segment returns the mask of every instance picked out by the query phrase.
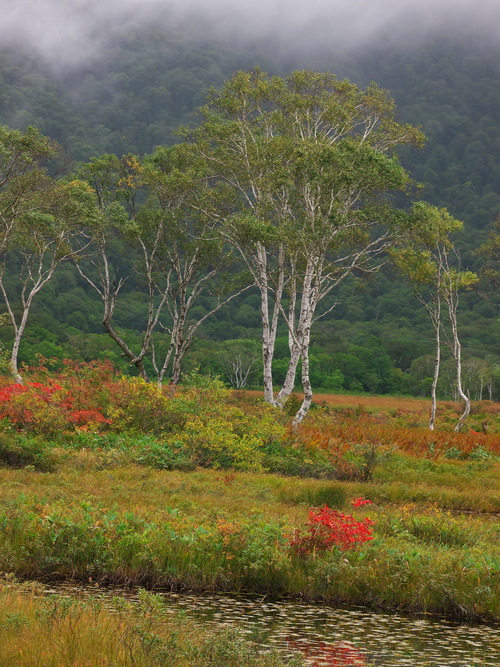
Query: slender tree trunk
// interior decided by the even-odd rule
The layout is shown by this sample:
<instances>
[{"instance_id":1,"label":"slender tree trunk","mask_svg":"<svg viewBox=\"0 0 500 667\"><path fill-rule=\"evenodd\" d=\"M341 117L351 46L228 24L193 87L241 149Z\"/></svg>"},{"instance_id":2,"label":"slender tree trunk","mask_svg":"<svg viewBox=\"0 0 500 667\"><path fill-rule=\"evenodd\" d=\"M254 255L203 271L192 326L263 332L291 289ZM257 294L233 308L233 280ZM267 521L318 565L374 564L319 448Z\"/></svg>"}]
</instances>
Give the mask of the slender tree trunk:
<instances>
[{"instance_id":1,"label":"slender tree trunk","mask_svg":"<svg viewBox=\"0 0 500 667\"><path fill-rule=\"evenodd\" d=\"M12 345L10 363L10 371L16 384L23 384L23 379L19 372L18 360L20 344L25 331L31 306L33 299L43 286L52 276L54 268L47 272L46 278L40 278L37 283L31 290L27 290L26 281L23 287L21 296L22 308L22 316L18 325L15 315L3 281L3 274L0 279L0 288L14 332L14 340Z\"/></svg>"},{"instance_id":2,"label":"slender tree trunk","mask_svg":"<svg viewBox=\"0 0 500 667\"><path fill-rule=\"evenodd\" d=\"M19 384L23 384L23 379L19 372L18 365L18 357L20 344L23 332L19 328L15 334L14 340L11 353L10 366L11 372L15 383Z\"/></svg>"},{"instance_id":3,"label":"slender tree trunk","mask_svg":"<svg viewBox=\"0 0 500 667\"><path fill-rule=\"evenodd\" d=\"M9 313L14 329L14 339L11 352L10 367L14 381L18 384L23 384L23 379L19 372L18 359L20 345L27 323L31 300L28 299L27 303L24 304L21 319L18 325L16 322L13 312L10 307L10 303L7 304Z\"/></svg>"},{"instance_id":4,"label":"slender tree trunk","mask_svg":"<svg viewBox=\"0 0 500 667\"><path fill-rule=\"evenodd\" d=\"M429 421L429 429L434 431L437 411L437 386L440 372L441 356L441 297L438 285L434 314L432 317L435 330L435 358L433 378L431 389L431 411Z\"/></svg>"},{"instance_id":5,"label":"slender tree trunk","mask_svg":"<svg viewBox=\"0 0 500 667\"><path fill-rule=\"evenodd\" d=\"M274 351L278 325L279 309L281 302L283 290L283 266L284 258L281 250L278 259L278 277L274 294L274 302L271 306L270 299L270 290L266 251L264 247L258 249L259 264L258 285L261 295L262 346L263 371L264 400L272 405L276 405L274 394L272 363L274 356Z\"/></svg>"},{"instance_id":6,"label":"slender tree trunk","mask_svg":"<svg viewBox=\"0 0 500 667\"><path fill-rule=\"evenodd\" d=\"M310 340L310 332L315 306L315 296L313 287L314 269L314 262L309 260L307 264L303 282L299 320L295 329L294 312L289 313L288 327L292 342L291 349L291 354L285 380L276 400L279 407L283 406L293 391L295 383L296 372L299 361L302 355L302 365L306 364L308 368L309 363L308 359L305 361L303 356L304 350L308 348ZM309 377L308 369L306 375Z\"/></svg>"},{"instance_id":7,"label":"slender tree trunk","mask_svg":"<svg viewBox=\"0 0 500 667\"><path fill-rule=\"evenodd\" d=\"M186 302L186 294L184 289L181 289L180 298L180 304L178 310L178 316L176 320L175 333L173 338L174 350L172 363L171 384L176 386L179 383L181 375L181 366L184 355L187 348L184 333L186 322L187 311Z\"/></svg>"},{"instance_id":8,"label":"slender tree trunk","mask_svg":"<svg viewBox=\"0 0 500 667\"><path fill-rule=\"evenodd\" d=\"M181 357L176 353L174 356L172 373L170 383L175 386L179 384L180 379L181 375Z\"/></svg>"},{"instance_id":9,"label":"slender tree trunk","mask_svg":"<svg viewBox=\"0 0 500 667\"><path fill-rule=\"evenodd\" d=\"M160 387L162 386L163 380L172 356L174 349L174 345L171 341L167 350L161 370L157 367L156 360L154 352L154 345L152 349L153 351L153 365L157 378L157 386Z\"/></svg>"},{"instance_id":10,"label":"slender tree trunk","mask_svg":"<svg viewBox=\"0 0 500 667\"><path fill-rule=\"evenodd\" d=\"M455 360L456 368L456 389L459 397L464 403L464 409L454 429L458 433L470 412L470 399L463 390L462 383L462 372L461 345L458 334L457 310L458 306L458 294L451 285L447 291L446 295L453 339L452 346L453 355Z\"/></svg>"},{"instance_id":11,"label":"slender tree trunk","mask_svg":"<svg viewBox=\"0 0 500 667\"><path fill-rule=\"evenodd\" d=\"M286 375L282 386L276 398L276 404L281 408L282 408L293 391L295 386L296 373L299 361L301 357L301 347L297 340L292 345L290 351L290 357ZM296 334L297 339L300 336L300 329L298 329Z\"/></svg>"},{"instance_id":12,"label":"slender tree trunk","mask_svg":"<svg viewBox=\"0 0 500 667\"><path fill-rule=\"evenodd\" d=\"M118 333L114 329L111 325L108 318L104 317L103 320L103 325L106 331L122 350L124 354L129 360L131 365L136 366L139 376L147 382L149 382L149 378L145 369L143 357L137 358L132 351Z\"/></svg>"},{"instance_id":13,"label":"slender tree trunk","mask_svg":"<svg viewBox=\"0 0 500 667\"><path fill-rule=\"evenodd\" d=\"M269 321L269 304L267 291L261 291L262 300L261 305L262 327L262 348L263 370L264 400L272 405L276 405L274 395L272 364L274 353L274 347L275 341L273 336L272 327Z\"/></svg>"},{"instance_id":14,"label":"slender tree trunk","mask_svg":"<svg viewBox=\"0 0 500 667\"><path fill-rule=\"evenodd\" d=\"M431 387L431 409L429 421L429 429L434 431L437 411L437 386L439 377L441 353L439 335L439 329L436 332L436 354L435 358L433 379Z\"/></svg>"},{"instance_id":15,"label":"slender tree trunk","mask_svg":"<svg viewBox=\"0 0 500 667\"><path fill-rule=\"evenodd\" d=\"M181 377L181 369L182 361L188 346L185 341L177 341L177 343L174 347L174 352L172 364L172 372L171 376L170 383L171 384L176 386L179 382Z\"/></svg>"},{"instance_id":16,"label":"slender tree trunk","mask_svg":"<svg viewBox=\"0 0 500 667\"><path fill-rule=\"evenodd\" d=\"M463 392L461 377L461 346L459 342L455 323L453 330L453 334L455 339L455 343L456 357L455 355L457 378L457 391L459 396L464 403L464 410L454 429L458 433L465 420L468 416L470 412L470 398Z\"/></svg>"},{"instance_id":17,"label":"slender tree trunk","mask_svg":"<svg viewBox=\"0 0 500 667\"><path fill-rule=\"evenodd\" d=\"M310 367L309 362L310 329L310 326L305 330L303 345L301 353L302 359L302 375L303 401L292 422L292 426L295 428L302 422L311 407L313 395L309 372Z\"/></svg>"}]
</instances>

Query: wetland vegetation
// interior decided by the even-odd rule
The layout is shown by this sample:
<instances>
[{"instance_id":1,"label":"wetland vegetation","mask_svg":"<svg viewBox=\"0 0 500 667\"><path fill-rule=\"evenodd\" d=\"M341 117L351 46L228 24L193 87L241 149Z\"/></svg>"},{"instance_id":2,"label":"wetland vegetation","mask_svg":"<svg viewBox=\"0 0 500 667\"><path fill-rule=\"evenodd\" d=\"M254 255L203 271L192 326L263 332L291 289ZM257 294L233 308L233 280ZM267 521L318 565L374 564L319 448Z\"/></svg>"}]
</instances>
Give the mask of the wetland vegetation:
<instances>
[{"instance_id":1,"label":"wetland vegetation","mask_svg":"<svg viewBox=\"0 0 500 667\"><path fill-rule=\"evenodd\" d=\"M500 617L499 553L500 422L496 403L474 403L467 433L452 432L459 406L441 403L435 432L426 429L427 412L420 403L399 409L397 398L390 409L352 396L352 405L331 402L315 407L300 428L289 428L289 417L254 396L227 390L218 380L192 375L172 393L135 378L117 378L108 364L71 364L57 374L33 368L24 386L14 390L6 377L0 393L3 420L0 435L0 569L8 575L31 581L77 581L97 586L116 584L182 592L249 594L339 605L361 605L371 609L435 613L451 619L496 622ZM1 623L6 645L24 651L16 624L27 627L43 601L23 597L19 605L32 605L28 611L9 612ZM196 651L214 650L213 642L233 643L234 636L200 633ZM237 656L238 664L277 665L290 657L250 654L254 663ZM136 636L124 620L99 618L99 632L114 634L114 624L123 622L123 636ZM57 625L63 635L73 623L71 615ZM16 596L17 587L3 583L3 595ZM110 657L108 662L62 664L133 664ZM478 430L486 417L489 425L488 436ZM84 619L95 612L87 608L76 615Z\"/></svg>"}]
</instances>

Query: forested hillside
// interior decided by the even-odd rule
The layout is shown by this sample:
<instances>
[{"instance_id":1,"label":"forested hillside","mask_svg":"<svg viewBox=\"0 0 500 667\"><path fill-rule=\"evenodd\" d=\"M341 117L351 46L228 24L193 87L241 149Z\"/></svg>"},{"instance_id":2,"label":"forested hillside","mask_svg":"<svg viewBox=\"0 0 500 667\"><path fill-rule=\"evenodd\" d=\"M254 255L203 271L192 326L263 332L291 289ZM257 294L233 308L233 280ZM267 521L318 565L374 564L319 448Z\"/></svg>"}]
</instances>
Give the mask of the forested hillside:
<instances>
[{"instance_id":1,"label":"forested hillside","mask_svg":"<svg viewBox=\"0 0 500 667\"><path fill-rule=\"evenodd\" d=\"M466 225L459 243L465 267L479 270L482 259L473 251L482 244L500 208L500 63L498 51L448 38L430 39L423 48L376 47L355 57L309 53L299 58L274 54L271 45L250 49L152 30L129 32L110 43L97 59L70 72L58 73L21 51L4 51L0 58L0 123L17 128L33 125L63 146L69 163L83 162L103 153L145 155L160 145L171 145L179 140L174 133L180 125L196 125L195 109L204 103L209 87L220 87L236 69L250 69L257 64L270 73L282 74L301 67L332 71L363 86L373 81L388 90L396 102L400 121L421 126L428 139L424 149L405 149L401 160L424 189L419 195L435 205L446 207ZM344 282L330 302L337 302L330 315L316 326L311 351L311 374L313 385L338 390L427 393L432 366L432 331L425 313L395 269L389 267L367 279ZM121 364L120 351L102 331L100 303L69 264L61 266L50 284L38 297L21 350L21 360L33 364L37 352L47 357L109 358ZM199 333L199 340L186 359L186 367L200 366L231 377L229 360L242 352L248 359L258 355L259 325L258 296L250 290L207 319ZM460 318L468 386L475 398L487 380L499 392L500 337L496 307L473 290L462 295ZM133 340L140 326L144 306L138 282L128 281L116 320L127 338ZM284 329L278 339L275 363L277 381L286 367L287 337ZM452 381L444 373L441 394L449 397ZM249 376L249 383L260 383L257 363ZM198 307L210 310L208 296ZM10 334L5 326L1 335L6 341Z\"/></svg>"}]
</instances>

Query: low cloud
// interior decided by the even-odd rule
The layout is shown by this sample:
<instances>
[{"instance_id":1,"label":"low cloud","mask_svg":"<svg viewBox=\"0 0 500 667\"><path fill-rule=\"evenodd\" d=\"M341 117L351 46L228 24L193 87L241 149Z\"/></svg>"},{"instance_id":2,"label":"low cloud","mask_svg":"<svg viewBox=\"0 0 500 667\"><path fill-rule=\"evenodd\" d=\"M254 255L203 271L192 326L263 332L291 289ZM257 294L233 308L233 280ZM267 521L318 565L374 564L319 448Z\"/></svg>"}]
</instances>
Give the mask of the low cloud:
<instances>
[{"instance_id":1,"label":"low cloud","mask_svg":"<svg viewBox=\"0 0 500 667\"><path fill-rule=\"evenodd\" d=\"M244 41L262 39L283 49L322 47L346 51L358 49L380 39L394 41L420 40L431 32L449 30L464 35L471 31L481 34L484 39L496 39L500 20L500 2L495 0L310 0L303 2L284 0L254 0L250 3L225 0L0 0L1 15L0 42L4 45L21 45L56 67L72 67L99 56L108 41L130 30L149 25L164 26L166 31L196 29L205 36Z\"/></svg>"}]
</instances>

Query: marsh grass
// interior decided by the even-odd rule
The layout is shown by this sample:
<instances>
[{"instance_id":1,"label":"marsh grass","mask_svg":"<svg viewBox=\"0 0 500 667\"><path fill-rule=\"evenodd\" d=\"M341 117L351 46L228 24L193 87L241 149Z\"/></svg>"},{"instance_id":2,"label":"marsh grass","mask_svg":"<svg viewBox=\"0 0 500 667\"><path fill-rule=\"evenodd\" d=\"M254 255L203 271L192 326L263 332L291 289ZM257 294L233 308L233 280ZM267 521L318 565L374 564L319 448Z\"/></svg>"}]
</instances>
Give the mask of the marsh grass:
<instances>
[{"instance_id":1,"label":"marsh grass","mask_svg":"<svg viewBox=\"0 0 500 667\"><path fill-rule=\"evenodd\" d=\"M279 499L287 503L296 504L302 504L308 507L318 507L326 504L331 508L335 508L340 509L344 508L347 502L347 490L339 483L320 484L314 483L308 483L304 481L297 489L294 485L287 486L279 490L277 495Z\"/></svg>"},{"instance_id":2,"label":"marsh grass","mask_svg":"<svg viewBox=\"0 0 500 667\"><path fill-rule=\"evenodd\" d=\"M87 601L58 596L42 596L36 585L22 586L10 584L0 586L0 665L22 665L26 667L57 667L64 665L87 667L109 666L116 667L217 667L224 665L231 667L300 667L305 664L299 654L286 657L277 650L261 647L245 640L236 628L205 628L180 614L173 617L166 614L166 603L155 595L142 590L136 603L129 603L120 598L114 598L111 612L98 597Z\"/></svg>"},{"instance_id":3,"label":"marsh grass","mask_svg":"<svg viewBox=\"0 0 500 667\"><path fill-rule=\"evenodd\" d=\"M408 426L409 416L398 411L391 416L359 408L316 410L304 427L294 432L269 407L241 401L219 386L188 387L172 401L158 390L133 382L122 384L122 403L107 431L65 431L49 442L26 432L16 433L6 424L0 432L0 455L4 446L4 468L0 468L0 569L28 578L113 582L181 590L238 591L395 608L436 611L456 617L500 618L499 551L500 532L494 518L500 510L500 464L497 454L499 436L433 433L430 450L429 435ZM351 513L360 521L366 516L375 521L373 541L347 553L335 548L325 553L296 554L290 547L291 536L306 523L309 508L325 505ZM155 426L150 433L140 405L146 399ZM374 504L352 509L350 501L363 495ZM461 460L445 458L451 447L460 448ZM51 467L38 466L37 459L51 462ZM24 459L16 453L20 446L27 453ZM132 394L132 410L126 407Z\"/></svg>"},{"instance_id":4,"label":"marsh grass","mask_svg":"<svg viewBox=\"0 0 500 667\"><path fill-rule=\"evenodd\" d=\"M455 477L464 483L457 492L447 487L419 487L419 501L411 500L417 493L414 487L394 484L325 482L252 473L197 470L193 472L163 471L130 465L94 470L91 465L76 469L68 459L55 473L42 473L32 470L0 469L0 569L28 578L96 580L181 590L250 592L276 596L289 595L307 599L439 612L455 617L500 618L499 553L500 529L491 514L463 515L446 509L446 494L455 493L464 505L472 506L469 469L457 467ZM358 519L366 515L375 521L373 541L348 554L335 549L322 555L298 556L289 548L292 531L306 523L309 504L318 505L327 500L350 507L350 501L362 494L375 503L351 510ZM442 469L433 467L432 475L450 473L445 462ZM395 487L401 497L380 499Z\"/></svg>"}]
</instances>

